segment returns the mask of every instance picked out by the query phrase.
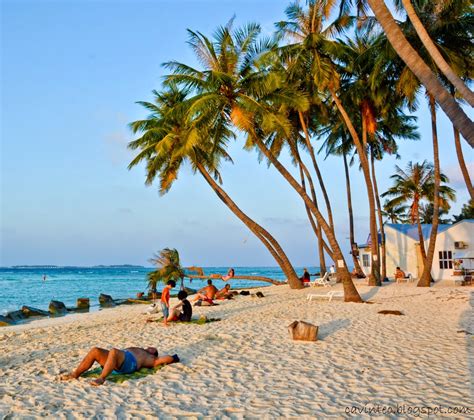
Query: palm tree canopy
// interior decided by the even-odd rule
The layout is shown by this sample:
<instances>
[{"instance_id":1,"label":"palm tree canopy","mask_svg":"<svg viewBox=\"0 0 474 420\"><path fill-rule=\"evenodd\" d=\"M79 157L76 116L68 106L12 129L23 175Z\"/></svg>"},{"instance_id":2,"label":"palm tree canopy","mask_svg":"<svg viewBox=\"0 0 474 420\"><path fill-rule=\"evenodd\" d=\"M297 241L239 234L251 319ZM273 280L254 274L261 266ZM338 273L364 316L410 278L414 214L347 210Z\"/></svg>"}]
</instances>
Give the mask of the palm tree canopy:
<instances>
[{"instance_id":1,"label":"palm tree canopy","mask_svg":"<svg viewBox=\"0 0 474 420\"><path fill-rule=\"evenodd\" d=\"M432 203L434 195L434 170L433 165L425 160L420 163L408 162L405 172L397 165L395 174L391 176L394 182L393 186L383 193L381 197L394 197L387 202L387 206L392 207L407 204L410 206L410 217L411 223L415 223L418 212L421 199ZM455 201L455 191L447 185L440 185L439 193L440 203L440 208L449 209L449 201ZM450 180L442 173L440 177L441 182L446 183Z\"/></svg>"},{"instance_id":2,"label":"palm tree canopy","mask_svg":"<svg viewBox=\"0 0 474 420\"><path fill-rule=\"evenodd\" d=\"M171 280L177 281L183 279L185 273L181 265L178 251L176 249L168 248L164 248L164 249L155 254L149 261L157 267L155 271L148 273L149 288L152 290L156 290L156 284L159 282L166 283Z\"/></svg>"}]
</instances>

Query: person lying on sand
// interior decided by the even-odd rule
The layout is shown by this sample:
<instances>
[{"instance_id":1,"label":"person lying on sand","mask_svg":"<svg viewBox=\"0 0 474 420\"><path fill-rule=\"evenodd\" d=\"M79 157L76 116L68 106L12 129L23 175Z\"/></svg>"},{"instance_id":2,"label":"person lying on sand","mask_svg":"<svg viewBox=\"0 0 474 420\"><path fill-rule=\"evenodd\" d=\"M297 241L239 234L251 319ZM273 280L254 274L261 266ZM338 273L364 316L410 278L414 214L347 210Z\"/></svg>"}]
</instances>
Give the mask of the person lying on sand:
<instances>
[{"instance_id":1,"label":"person lying on sand","mask_svg":"<svg viewBox=\"0 0 474 420\"><path fill-rule=\"evenodd\" d=\"M208 279L207 283L209 284L205 287L199 290L196 296L194 297L193 302L200 300L206 301L212 304L216 294L219 290L212 284L212 280Z\"/></svg>"},{"instance_id":2,"label":"person lying on sand","mask_svg":"<svg viewBox=\"0 0 474 420\"><path fill-rule=\"evenodd\" d=\"M76 379L89 370L95 362L99 363L102 367L102 371L100 377L92 381L90 385L98 386L103 384L108 376L113 372L124 374L130 374L140 370L142 368L153 368L157 366L179 362L179 358L176 354L172 356L168 355L158 357L158 350L154 347L141 348L135 347L130 347L122 350L115 348L108 350L97 347L93 347L88 353L76 369L70 373L66 374L60 376L60 380L67 380Z\"/></svg>"},{"instance_id":3,"label":"person lying on sand","mask_svg":"<svg viewBox=\"0 0 474 420\"><path fill-rule=\"evenodd\" d=\"M231 286L229 285L231 284L226 284L223 288L216 293L215 298L218 299L231 299L233 295L230 291Z\"/></svg>"},{"instance_id":4,"label":"person lying on sand","mask_svg":"<svg viewBox=\"0 0 474 420\"><path fill-rule=\"evenodd\" d=\"M187 299L187 292L183 290L178 293L179 303L174 306L171 310L168 318L168 322L178 321L185 322L190 322L192 317L192 307L190 303Z\"/></svg>"}]
</instances>

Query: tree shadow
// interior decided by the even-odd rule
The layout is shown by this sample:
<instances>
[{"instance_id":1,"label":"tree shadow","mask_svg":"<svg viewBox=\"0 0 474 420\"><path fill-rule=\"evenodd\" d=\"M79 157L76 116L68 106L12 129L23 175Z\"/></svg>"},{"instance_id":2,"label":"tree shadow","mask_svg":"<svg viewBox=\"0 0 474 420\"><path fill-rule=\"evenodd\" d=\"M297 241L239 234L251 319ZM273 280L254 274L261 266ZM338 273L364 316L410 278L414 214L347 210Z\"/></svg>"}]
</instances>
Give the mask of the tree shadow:
<instances>
[{"instance_id":1,"label":"tree shadow","mask_svg":"<svg viewBox=\"0 0 474 420\"><path fill-rule=\"evenodd\" d=\"M469 296L469 300L470 306L461 316L459 324L460 329L459 333L465 334L466 346L467 350L468 366L471 380L469 385L470 387L470 393L473 400L474 398L474 382L472 378L474 378L474 341L473 337L474 333L474 292L470 292Z\"/></svg>"},{"instance_id":2,"label":"tree shadow","mask_svg":"<svg viewBox=\"0 0 474 420\"><path fill-rule=\"evenodd\" d=\"M361 298L365 301L369 300L370 299L376 295L380 290L380 287L374 286L369 291L362 294L361 293Z\"/></svg>"},{"instance_id":3,"label":"tree shadow","mask_svg":"<svg viewBox=\"0 0 474 420\"><path fill-rule=\"evenodd\" d=\"M336 319L338 320L333 320L320 326L318 332L318 340L322 340L326 338L340 330L344 329L350 326L351 322L349 319Z\"/></svg>"}]
</instances>

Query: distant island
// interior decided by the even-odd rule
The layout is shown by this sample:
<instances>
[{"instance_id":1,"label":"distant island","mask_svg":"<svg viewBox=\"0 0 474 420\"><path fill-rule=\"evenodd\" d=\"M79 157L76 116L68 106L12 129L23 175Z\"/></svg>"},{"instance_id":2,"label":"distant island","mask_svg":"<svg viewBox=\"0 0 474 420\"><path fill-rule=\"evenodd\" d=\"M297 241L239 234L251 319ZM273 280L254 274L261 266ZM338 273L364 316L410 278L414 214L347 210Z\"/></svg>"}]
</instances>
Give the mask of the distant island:
<instances>
[{"instance_id":1,"label":"distant island","mask_svg":"<svg viewBox=\"0 0 474 420\"><path fill-rule=\"evenodd\" d=\"M105 265L83 266L68 266L46 265L16 265L8 267L0 267L2 268L25 269L23 268L32 269L62 269L85 268L147 268L140 265L122 264L120 265Z\"/></svg>"}]
</instances>

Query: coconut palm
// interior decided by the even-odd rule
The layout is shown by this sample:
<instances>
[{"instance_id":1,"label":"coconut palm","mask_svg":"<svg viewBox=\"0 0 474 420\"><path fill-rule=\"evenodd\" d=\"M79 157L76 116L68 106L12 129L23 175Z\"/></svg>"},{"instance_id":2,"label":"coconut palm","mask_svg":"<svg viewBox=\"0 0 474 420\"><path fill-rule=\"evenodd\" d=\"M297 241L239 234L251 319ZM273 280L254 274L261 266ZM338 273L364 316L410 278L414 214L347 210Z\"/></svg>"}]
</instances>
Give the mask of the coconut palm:
<instances>
[{"instance_id":1,"label":"coconut palm","mask_svg":"<svg viewBox=\"0 0 474 420\"><path fill-rule=\"evenodd\" d=\"M409 222L409 217L407 216L407 212L408 206L404 205L393 205L387 200L384 202L382 214L386 219L385 223L389 222L395 224L403 224Z\"/></svg>"},{"instance_id":2,"label":"coconut palm","mask_svg":"<svg viewBox=\"0 0 474 420\"><path fill-rule=\"evenodd\" d=\"M290 127L281 115L275 115L273 109L277 103L304 112L309 105L305 94L283 84L281 73L268 71L268 65L257 60L275 46L272 40L257 40L261 28L255 24L250 24L241 29L232 30L232 24L217 29L213 40L200 33L190 31L189 43L199 60L203 69L199 70L182 63L170 62L165 65L173 72L166 77L166 84L174 83L192 88L194 95L189 101L188 120L196 130L200 130L212 121L224 118L226 125L232 125L238 130L247 134L249 144L254 144L300 196L308 206L327 237L335 258L339 261L338 274L344 284L346 300L361 301L360 297L351 280L343 255L333 231L311 199L299 183L266 146L264 140L268 134L268 128L278 125L280 130Z\"/></svg>"},{"instance_id":3,"label":"coconut palm","mask_svg":"<svg viewBox=\"0 0 474 420\"><path fill-rule=\"evenodd\" d=\"M189 108L193 106L194 102L188 99L189 91L185 89L179 89L175 84L169 84L168 88L162 92L154 91L155 103L139 102L152 113L147 119L131 122L131 128L134 133L142 133L141 137L129 143L129 148L140 151L133 161L129 164L129 169L145 160L147 173L146 184L151 185L157 176L159 177L161 194L167 193L177 178L179 171L186 162L190 163L193 170L201 175L225 205L254 233L270 252L277 262L288 279L289 285L294 288L303 287L288 258L281 247L272 235L243 212L223 189L219 184L221 177L219 171L221 160L231 161L230 157L225 150L225 146L234 135L226 126L225 119L219 116L205 126L201 119L200 129L190 125L187 119Z\"/></svg>"},{"instance_id":4,"label":"coconut palm","mask_svg":"<svg viewBox=\"0 0 474 420\"><path fill-rule=\"evenodd\" d=\"M176 282L181 281L181 289L184 289L183 279L184 281L184 270L181 265L178 251L176 249L168 248L164 248L153 256L149 261L158 268L155 271L148 273L148 288L154 293L156 293L157 282L163 282L165 285L168 281L173 280Z\"/></svg>"},{"instance_id":5,"label":"coconut palm","mask_svg":"<svg viewBox=\"0 0 474 420\"><path fill-rule=\"evenodd\" d=\"M298 1L287 10L287 21L277 23L277 25L281 34L285 36L291 42L282 48L287 60L292 64L288 69L289 73L301 74L301 68L306 69L311 78L314 89L318 94L320 102L327 100L338 110L348 130L360 157L365 182L366 186L370 212L370 230L372 237L377 238L377 231L375 211L375 201L369 163L363 145L345 106L339 96L339 86L340 76L333 57L337 44L328 38L349 22L346 17L340 19L328 26L327 22L331 11L331 1L321 0L309 0L307 8L303 8ZM372 285L381 285L379 261L374 259L372 266L372 272L368 282ZM376 242L372 245L374 255L378 252Z\"/></svg>"},{"instance_id":6,"label":"coconut palm","mask_svg":"<svg viewBox=\"0 0 474 420\"><path fill-rule=\"evenodd\" d=\"M422 224L433 224L434 205L431 201L430 203L424 203L420 204L419 208L420 218ZM439 208L439 223L446 224L450 223L450 219L443 219L442 216L446 216L449 211L449 207L447 208Z\"/></svg>"},{"instance_id":7,"label":"coconut palm","mask_svg":"<svg viewBox=\"0 0 474 420\"><path fill-rule=\"evenodd\" d=\"M460 132L470 145L474 148L474 124L469 118L460 106L455 99L443 85L434 72L413 47L407 39L383 0L366 0L357 3L362 6L368 4L376 17L394 50L406 64L430 94L441 107L453 124ZM341 0L341 10L347 12L352 0Z\"/></svg>"},{"instance_id":8,"label":"coconut palm","mask_svg":"<svg viewBox=\"0 0 474 420\"><path fill-rule=\"evenodd\" d=\"M395 174L391 176L394 182L392 187L382 194L382 197L393 197L385 204L389 208L395 208L401 205L409 205L409 219L412 224L416 223L418 228L420 247L423 263L427 261L420 216L420 204L424 201L432 202L435 181L433 164L426 161L419 163L408 162L405 172L398 166L395 167ZM439 186L439 198L440 206L446 208L449 206L449 201L455 200L455 191L446 185ZM440 177L441 182L446 183L449 179L442 173Z\"/></svg>"}]
</instances>

